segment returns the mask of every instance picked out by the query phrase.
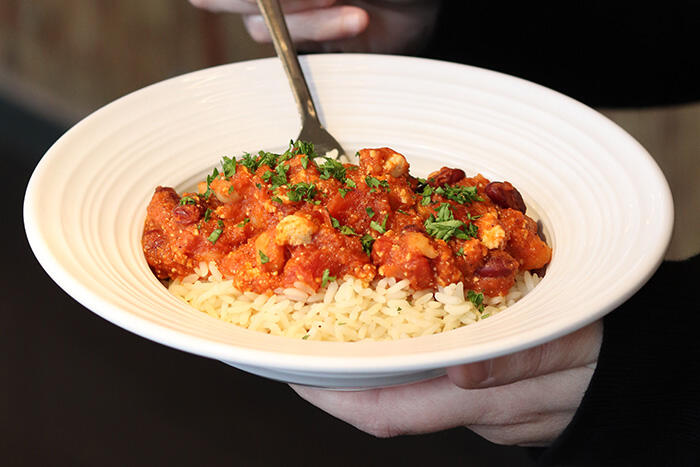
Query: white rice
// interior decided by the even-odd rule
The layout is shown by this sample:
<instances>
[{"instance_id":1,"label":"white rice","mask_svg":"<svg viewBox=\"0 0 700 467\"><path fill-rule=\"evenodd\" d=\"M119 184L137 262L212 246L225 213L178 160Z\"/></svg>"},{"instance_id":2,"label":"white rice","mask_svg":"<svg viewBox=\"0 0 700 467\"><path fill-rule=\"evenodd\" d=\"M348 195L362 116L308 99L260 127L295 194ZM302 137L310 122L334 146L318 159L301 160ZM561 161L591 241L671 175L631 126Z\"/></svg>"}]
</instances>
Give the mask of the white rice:
<instances>
[{"instance_id":1,"label":"white rice","mask_svg":"<svg viewBox=\"0 0 700 467\"><path fill-rule=\"evenodd\" d=\"M347 276L343 279L329 283L327 287L316 292L302 283L296 283L295 287L277 289L273 295L237 291L231 280L225 280L213 262L207 263L202 262L192 275L170 282L169 291L198 310L224 321L252 330L299 339L350 342L366 339L375 340L393 340L439 333L477 322L502 311L522 297L538 283L541 278L528 272L518 274L514 285L506 296L484 299L484 309L480 312L474 304L466 298L462 283L441 287L434 293L430 290L414 291L410 289L408 280L397 281L393 278L382 278L366 288L360 280Z\"/></svg>"}]
</instances>

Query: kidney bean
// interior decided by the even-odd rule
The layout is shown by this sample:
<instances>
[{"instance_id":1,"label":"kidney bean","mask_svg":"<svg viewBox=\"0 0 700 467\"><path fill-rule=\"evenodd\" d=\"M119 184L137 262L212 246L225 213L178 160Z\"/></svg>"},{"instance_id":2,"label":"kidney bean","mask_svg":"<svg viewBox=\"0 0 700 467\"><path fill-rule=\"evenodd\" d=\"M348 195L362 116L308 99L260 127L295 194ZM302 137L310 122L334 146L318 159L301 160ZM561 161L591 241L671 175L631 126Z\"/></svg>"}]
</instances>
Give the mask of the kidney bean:
<instances>
[{"instance_id":1,"label":"kidney bean","mask_svg":"<svg viewBox=\"0 0 700 467\"><path fill-rule=\"evenodd\" d=\"M418 232L420 233L425 232L425 228L421 225L411 224L409 224L402 227L402 232Z\"/></svg>"},{"instance_id":2,"label":"kidney bean","mask_svg":"<svg viewBox=\"0 0 700 467\"><path fill-rule=\"evenodd\" d=\"M484 192L491 200L495 204L502 208L510 208L525 213L526 207L522 197L518 190L508 182L491 182L485 187Z\"/></svg>"},{"instance_id":3,"label":"kidney bean","mask_svg":"<svg viewBox=\"0 0 700 467\"><path fill-rule=\"evenodd\" d=\"M500 251L494 251L487 259L485 264L475 271L478 276L485 277L505 277L514 274L518 268L518 262L507 253Z\"/></svg>"},{"instance_id":4,"label":"kidney bean","mask_svg":"<svg viewBox=\"0 0 700 467\"><path fill-rule=\"evenodd\" d=\"M454 168L442 167L439 171L431 173L428 178L428 181L431 186L436 187L446 185L451 185L465 178L466 176L463 170Z\"/></svg>"},{"instance_id":5,"label":"kidney bean","mask_svg":"<svg viewBox=\"0 0 700 467\"><path fill-rule=\"evenodd\" d=\"M202 216L202 211L201 207L195 204L177 205L173 210L173 215L174 219L177 223L186 225L193 224L199 221Z\"/></svg>"}]
</instances>

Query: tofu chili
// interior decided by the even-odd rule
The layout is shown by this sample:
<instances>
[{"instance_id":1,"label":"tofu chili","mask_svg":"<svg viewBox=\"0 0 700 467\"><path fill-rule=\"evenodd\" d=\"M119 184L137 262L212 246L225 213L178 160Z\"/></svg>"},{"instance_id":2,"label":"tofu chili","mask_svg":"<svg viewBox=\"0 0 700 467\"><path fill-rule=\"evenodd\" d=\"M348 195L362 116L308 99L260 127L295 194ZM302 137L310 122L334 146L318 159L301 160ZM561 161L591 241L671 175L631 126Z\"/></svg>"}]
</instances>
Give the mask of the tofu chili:
<instances>
[{"instance_id":1,"label":"tofu chili","mask_svg":"<svg viewBox=\"0 0 700 467\"><path fill-rule=\"evenodd\" d=\"M518 271L543 269L551 260L551 249L538 235L538 224L528 216L521 194L508 182L491 182L479 174L468 178L462 169L442 167L424 179L410 175L406 157L389 148L363 149L358 152L358 166L315 154L311 143L297 142L281 155L263 151L236 158L223 157L221 170L216 169L199 184L196 192L177 193L173 188L158 186L148 206L141 244L147 261L158 279L177 279L193 274L201 262L215 262L220 272L240 290L267 294L300 282L317 291L331 278L353 276L368 284L384 276L408 280L415 291L462 282L466 288L491 296L505 295L513 285Z\"/></svg>"}]
</instances>

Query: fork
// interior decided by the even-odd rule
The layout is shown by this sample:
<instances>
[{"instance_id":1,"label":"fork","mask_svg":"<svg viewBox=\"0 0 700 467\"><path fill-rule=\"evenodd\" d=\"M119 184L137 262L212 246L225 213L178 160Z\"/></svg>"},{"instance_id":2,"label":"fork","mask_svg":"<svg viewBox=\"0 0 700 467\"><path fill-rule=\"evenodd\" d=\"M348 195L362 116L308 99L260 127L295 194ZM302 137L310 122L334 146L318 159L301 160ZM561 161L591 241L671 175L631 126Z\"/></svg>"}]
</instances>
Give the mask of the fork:
<instances>
[{"instance_id":1,"label":"fork","mask_svg":"<svg viewBox=\"0 0 700 467\"><path fill-rule=\"evenodd\" d=\"M301 67L280 6L279 0L256 0L271 35L276 52L282 63L296 101L301 119L302 127L297 139L313 143L317 154L323 155L333 150L337 150L337 159L346 153L339 142L322 126Z\"/></svg>"}]
</instances>

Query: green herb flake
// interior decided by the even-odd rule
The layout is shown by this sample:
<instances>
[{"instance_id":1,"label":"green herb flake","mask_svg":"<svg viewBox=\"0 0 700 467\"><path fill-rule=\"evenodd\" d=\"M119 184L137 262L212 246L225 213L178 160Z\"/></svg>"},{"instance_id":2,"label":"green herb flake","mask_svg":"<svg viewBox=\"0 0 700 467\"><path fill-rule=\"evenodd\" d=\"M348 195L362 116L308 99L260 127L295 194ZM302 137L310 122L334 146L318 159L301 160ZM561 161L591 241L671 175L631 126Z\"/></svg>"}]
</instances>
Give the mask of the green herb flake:
<instances>
[{"instance_id":1,"label":"green herb flake","mask_svg":"<svg viewBox=\"0 0 700 467\"><path fill-rule=\"evenodd\" d=\"M324 157L325 161L324 163L318 166L320 173L320 179L326 180L331 178L335 178L341 182L345 181L346 174L346 170L342 163L328 157Z\"/></svg>"},{"instance_id":2,"label":"green herb flake","mask_svg":"<svg viewBox=\"0 0 700 467\"><path fill-rule=\"evenodd\" d=\"M246 224L250 222L250 218L248 218L246 217L245 219L236 225L236 227L243 228Z\"/></svg>"},{"instance_id":3,"label":"green herb flake","mask_svg":"<svg viewBox=\"0 0 700 467\"><path fill-rule=\"evenodd\" d=\"M353 191L352 189L339 188L338 191L341 196L341 198L345 198L348 192Z\"/></svg>"},{"instance_id":4,"label":"green herb flake","mask_svg":"<svg viewBox=\"0 0 700 467\"><path fill-rule=\"evenodd\" d=\"M218 221L218 228L213 230L207 239L213 244L215 244L223 232L224 226L223 221L219 220Z\"/></svg>"},{"instance_id":5,"label":"green herb flake","mask_svg":"<svg viewBox=\"0 0 700 467\"><path fill-rule=\"evenodd\" d=\"M260 259L261 264L265 264L269 262L270 260L268 256L261 250L258 250L258 252Z\"/></svg>"},{"instance_id":6,"label":"green herb flake","mask_svg":"<svg viewBox=\"0 0 700 467\"><path fill-rule=\"evenodd\" d=\"M219 174L218 168L214 168L212 174L207 176L206 179L206 184L207 188L203 196L208 200L211 195L212 191L210 186L212 181L214 181Z\"/></svg>"},{"instance_id":7,"label":"green herb flake","mask_svg":"<svg viewBox=\"0 0 700 467\"><path fill-rule=\"evenodd\" d=\"M268 165L271 169L275 169L278 163L280 155L269 152L264 151L260 150L258 154L257 164L258 168L264 165Z\"/></svg>"},{"instance_id":8,"label":"green herb flake","mask_svg":"<svg viewBox=\"0 0 700 467\"><path fill-rule=\"evenodd\" d=\"M236 172L236 168L237 162L235 158L231 158L224 156L222 160L222 167L225 177L232 177Z\"/></svg>"},{"instance_id":9,"label":"green herb flake","mask_svg":"<svg viewBox=\"0 0 700 467\"><path fill-rule=\"evenodd\" d=\"M455 219L451 209L449 203L442 203L438 209L436 218L432 213L424 223L427 233L435 238L447 241L453 237L465 240L477 236L478 230L474 224L465 224L462 220Z\"/></svg>"},{"instance_id":10,"label":"green herb flake","mask_svg":"<svg viewBox=\"0 0 700 467\"><path fill-rule=\"evenodd\" d=\"M365 210L369 218L372 218L375 214L375 213L371 207L366 207Z\"/></svg>"},{"instance_id":11,"label":"green herb flake","mask_svg":"<svg viewBox=\"0 0 700 467\"><path fill-rule=\"evenodd\" d=\"M302 182L288 186L289 190L287 194L290 201L295 202L304 201L313 202L313 198L317 195L316 185Z\"/></svg>"},{"instance_id":12,"label":"green herb flake","mask_svg":"<svg viewBox=\"0 0 700 467\"><path fill-rule=\"evenodd\" d=\"M476 186L454 186L444 185L435 189L435 193L440 195L448 199L455 201L460 204L469 204L475 201L484 201L478 195Z\"/></svg>"},{"instance_id":13,"label":"green herb flake","mask_svg":"<svg viewBox=\"0 0 700 467\"><path fill-rule=\"evenodd\" d=\"M207 222L210 220L211 215L213 211L209 208L207 208L204 215L204 221Z\"/></svg>"},{"instance_id":14,"label":"green herb flake","mask_svg":"<svg viewBox=\"0 0 700 467\"><path fill-rule=\"evenodd\" d=\"M386 215L382 224L380 224L375 221L371 221L370 224L370 228L374 229L376 231L381 234L384 234L386 231L386 224L388 217L388 215Z\"/></svg>"},{"instance_id":15,"label":"green herb flake","mask_svg":"<svg viewBox=\"0 0 700 467\"><path fill-rule=\"evenodd\" d=\"M467 299L477 308L480 313L484 311L483 299L484 299L483 293L477 293L472 290L468 290L467 295ZM481 317L484 318L484 316Z\"/></svg>"},{"instance_id":16,"label":"green herb flake","mask_svg":"<svg viewBox=\"0 0 700 467\"><path fill-rule=\"evenodd\" d=\"M193 205L197 203L197 201L195 198L188 196L184 196L180 199L179 204L180 206L187 205Z\"/></svg>"},{"instance_id":17,"label":"green herb flake","mask_svg":"<svg viewBox=\"0 0 700 467\"><path fill-rule=\"evenodd\" d=\"M256 158L249 153L244 153L239 162L239 163L245 167L251 172L255 172L259 166L257 161Z\"/></svg>"},{"instance_id":18,"label":"green herb flake","mask_svg":"<svg viewBox=\"0 0 700 467\"><path fill-rule=\"evenodd\" d=\"M356 184L352 179L347 178L345 181L346 186L347 186L350 188L356 188L357 185Z\"/></svg>"},{"instance_id":19,"label":"green herb flake","mask_svg":"<svg viewBox=\"0 0 700 467\"><path fill-rule=\"evenodd\" d=\"M290 146L286 153L292 156L302 154L312 158L318 157L315 151L314 144L309 142L299 140L295 142L290 141Z\"/></svg>"},{"instance_id":20,"label":"green herb flake","mask_svg":"<svg viewBox=\"0 0 700 467\"><path fill-rule=\"evenodd\" d=\"M464 256L464 251L463 247L460 247L458 251L454 254L456 254L456 256L460 257Z\"/></svg>"},{"instance_id":21,"label":"green herb flake","mask_svg":"<svg viewBox=\"0 0 700 467\"><path fill-rule=\"evenodd\" d=\"M329 273L329 269L325 269L323 272L322 278L321 287L326 287L327 284L336 280L336 276L330 276Z\"/></svg>"},{"instance_id":22,"label":"green herb flake","mask_svg":"<svg viewBox=\"0 0 700 467\"><path fill-rule=\"evenodd\" d=\"M366 234L362 236L360 240L362 245L363 251L369 256L371 255L372 247L375 240L374 239L371 234Z\"/></svg>"},{"instance_id":23,"label":"green herb flake","mask_svg":"<svg viewBox=\"0 0 700 467\"><path fill-rule=\"evenodd\" d=\"M331 223L334 228L340 228L340 223L336 218L332 217L330 217Z\"/></svg>"},{"instance_id":24,"label":"green herb flake","mask_svg":"<svg viewBox=\"0 0 700 467\"><path fill-rule=\"evenodd\" d=\"M308 166L309 160L309 156L305 154L299 159L303 168L304 169L306 170Z\"/></svg>"},{"instance_id":25,"label":"green herb flake","mask_svg":"<svg viewBox=\"0 0 700 467\"><path fill-rule=\"evenodd\" d=\"M397 209L397 212L407 216L410 214L400 209Z\"/></svg>"},{"instance_id":26,"label":"green herb flake","mask_svg":"<svg viewBox=\"0 0 700 467\"><path fill-rule=\"evenodd\" d=\"M276 196L275 196L271 198L271 201L276 203L283 204L283 203L282 199Z\"/></svg>"},{"instance_id":27,"label":"green herb flake","mask_svg":"<svg viewBox=\"0 0 700 467\"><path fill-rule=\"evenodd\" d=\"M433 188L429 185L425 185L420 193L419 193L422 198L421 205L426 206L430 204L431 202L431 196L433 193Z\"/></svg>"},{"instance_id":28,"label":"green herb flake","mask_svg":"<svg viewBox=\"0 0 700 467\"><path fill-rule=\"evenodd\" d=\"M354 231L354 229L346 225L345 225L340 228L340 233L344 235L351 236L359 236L359 234Z\"/></svg>"},{"instance_id":29,"label":"green herb flake","mask_svg":"<svg viewBox=\"0 0 700 467\"><path fill-rule=\"evenodd\" d=\"M387 181L378 179L372 176L366 176L365 181L366 185L371 188L369 192L373 192L381 187L388 191L389 191L389 185Z\"/></svg>"}]
</instances>

